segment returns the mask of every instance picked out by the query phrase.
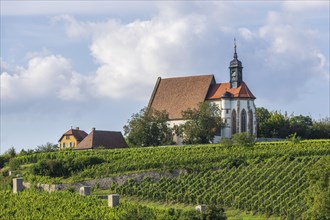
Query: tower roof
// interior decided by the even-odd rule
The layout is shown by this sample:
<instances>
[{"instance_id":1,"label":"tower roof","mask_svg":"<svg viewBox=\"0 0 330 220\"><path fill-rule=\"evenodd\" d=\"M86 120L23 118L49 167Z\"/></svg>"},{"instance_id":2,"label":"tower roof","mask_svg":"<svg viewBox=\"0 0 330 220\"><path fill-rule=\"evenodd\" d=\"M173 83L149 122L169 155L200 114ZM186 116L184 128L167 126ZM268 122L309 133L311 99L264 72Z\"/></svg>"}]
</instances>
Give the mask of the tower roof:
<instances>
[{"instance_id":1,"label":"tower roof","mask_svg":"<svg viewBox=\"0 0 330 220\"><path fill-rule=\"evenodd\" d=\"M240 60L238 60L238 58L236 48L237 48L236 44L236 40L234 37L234 54L233 58L234 58L230 63L230 67L235 67L240 66L241 68L242 64Z\"/></svg>"}]
</instances>

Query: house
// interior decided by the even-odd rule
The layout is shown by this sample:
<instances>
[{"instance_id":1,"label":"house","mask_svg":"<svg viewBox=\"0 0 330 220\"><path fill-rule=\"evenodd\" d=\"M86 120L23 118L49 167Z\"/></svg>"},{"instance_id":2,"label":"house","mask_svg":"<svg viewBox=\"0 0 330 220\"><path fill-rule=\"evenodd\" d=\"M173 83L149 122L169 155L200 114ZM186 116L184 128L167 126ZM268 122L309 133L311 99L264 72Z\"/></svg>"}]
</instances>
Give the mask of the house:
<instances>
[{"instance_id":1,"label":"house","mask_svg":"<svg viewBox=\"0 0 330 220\"><path fill-rule=\"evenodd\" d=\"M84 131L79 129L79 127L76 127L76 129L72 129L72 128L63 134L59 140L59 147L60 149L73 148L77 146L88 134Z\"/></svg>"},{"instance_id":2,"label":"house","mask_svg":"<svg viewBox=\"0 0 330 220\"><path fill-rule=\"evenodd\" d=\"M200 102L209 102L214 103L219 107L224 124L218 131L213 142L218 142L222 137L230 138L233 134L241 132L248 132L255 135L257 131L256 124L256 108L254 101L256 98L243 80L243 69L242 62L238 58L236 50L236 43L235 43L233 60L230 62L229 71L230 82L217 83L215 79L214 75L209 75L193 76L169 78L162 79L161 77L158 78L149 102L148 107L158 110L166 110L169 114L169 123L171 127L185 123L182 116L182 111L186 110L196 108ZM182 142L182 138L174 136L174 141L179 144Z\"/></svg>"},{"instance_id":3,"label":"house","mask_svg":"<svg viewBox=\"0 0 330 220\"><path fill-rule=\"evenodd\" d=\"M107 149L120 148L127 148L128 146L121 132L113 131L108 131L96 130L94 127L91 132L73 149L76 150L83 150L90 149L103 148Z\"/></svg>"}]
</instances>

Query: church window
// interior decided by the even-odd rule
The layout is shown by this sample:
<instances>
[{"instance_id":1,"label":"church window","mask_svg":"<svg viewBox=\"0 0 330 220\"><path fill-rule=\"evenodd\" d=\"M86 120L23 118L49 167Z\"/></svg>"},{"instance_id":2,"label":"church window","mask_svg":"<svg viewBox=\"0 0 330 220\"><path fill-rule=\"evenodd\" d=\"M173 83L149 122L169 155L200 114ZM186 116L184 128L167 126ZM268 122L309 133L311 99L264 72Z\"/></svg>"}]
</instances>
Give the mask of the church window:
<instances>
[{"instance_id":1,"label":"church window","mask_svg":"<svg viewBox=\"0 0 330 220\"><path fill-rule=\"evenodd\" d=\"M229 109L226 109L226 114L230 113L229 112Z\"/></svg>"},{"instance_id":2,"label":"church window","mask_svg":"<svg viewBox=\"0 0 330 220\"><path fill-rule=\"evenodd\" d=\"M232 135L236 133L236 112L234 109L232 112L232 124L231 122L232 130Z\"/></svg>"},{"instance_id":3,"label":"church window","mask_svg":"<svg viewBox=\"0 0 330 220\"><path fill-rule=\"evenodd\" d=\"M246 132L247 130L247 125L246 127L247 123L247 117L245 109L243 109L241 113L241 132Z\"/></svg>"},{"instance_id":4,"label":"church window","mask_svg":"<svg viewBox=\"0 0 330 220\"><path fill-rule=\"evenodd\" d=\"M249 127L249 133L252 134L253 134L253 113L251 109L250 109L248 113Z\"/></svg>"},{"instance_id":5,"label":"church window","mask_svg":"<svg viewBox=\"0 0 330 220\"><path fill-rule=\"evenodd\" d=\"M220 126L217 130L215 135L217 136L221 136L221 128Z\"/></svg>"}]
</instances>

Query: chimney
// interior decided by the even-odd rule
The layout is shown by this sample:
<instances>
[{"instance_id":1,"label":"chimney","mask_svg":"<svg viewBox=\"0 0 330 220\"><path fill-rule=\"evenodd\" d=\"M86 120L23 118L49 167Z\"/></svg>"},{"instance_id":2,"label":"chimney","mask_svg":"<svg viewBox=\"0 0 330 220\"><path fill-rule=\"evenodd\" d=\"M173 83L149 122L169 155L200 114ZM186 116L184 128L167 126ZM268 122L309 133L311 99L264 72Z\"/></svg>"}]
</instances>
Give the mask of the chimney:
<instances>
[{"instance_id":1,"label":"chimney","mask_svg":"<svg viewBox=\"0 0 330 220\"><path fill-rule=\"evenodd\" d=\"M76 127L76 130L79 130L79 127Z\"/></svg>"},{"instance_id":2,"label":"chimney","mask_svg":"<svg viewBox=\"0 0 330 220\"><path fill-rule=\"evenodd\" d=\"M94 128L93 126L92 131L95 131L95 127Z\"/></svg>"}]
</instances>

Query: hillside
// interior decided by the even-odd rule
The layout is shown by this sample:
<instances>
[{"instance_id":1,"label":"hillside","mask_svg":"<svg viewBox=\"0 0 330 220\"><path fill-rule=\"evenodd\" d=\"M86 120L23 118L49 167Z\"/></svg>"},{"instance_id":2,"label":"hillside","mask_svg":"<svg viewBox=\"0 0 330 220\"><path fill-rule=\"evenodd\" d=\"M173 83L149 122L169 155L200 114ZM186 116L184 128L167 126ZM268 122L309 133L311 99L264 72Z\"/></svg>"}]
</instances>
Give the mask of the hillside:
<instances>
[{"instance_id":1,"label":"hillside","mask_svg":"<svg viewBox=\"0 0 330 220\"><path fill-rule=\"evenodd\" d=\"M330 194L325 194L329 188L330 150L330 140L318 140L316 141L304 141L295 144L288 142L257 143L254 147L234 147L228 148L218 145L175 146L89 151L66 151L50 153L42 153L16 157L11 162L11 166L18 168L17 172L23 175L25 182L36 183L64 183L68 185L88 180L109 177L116 177L129 176L125 180L111 182L111 186L105 187L98 183L92 186L94 190L102 189L128 196L134 196L145 200L195 205L199 204L216 205L244 210L253 213L258 213L295 219L314 214L314 201ZM144 178L129 178L132 173L152 174ZM11 177L1 177L5 179Z\"/></svg>"}]
</instances>

